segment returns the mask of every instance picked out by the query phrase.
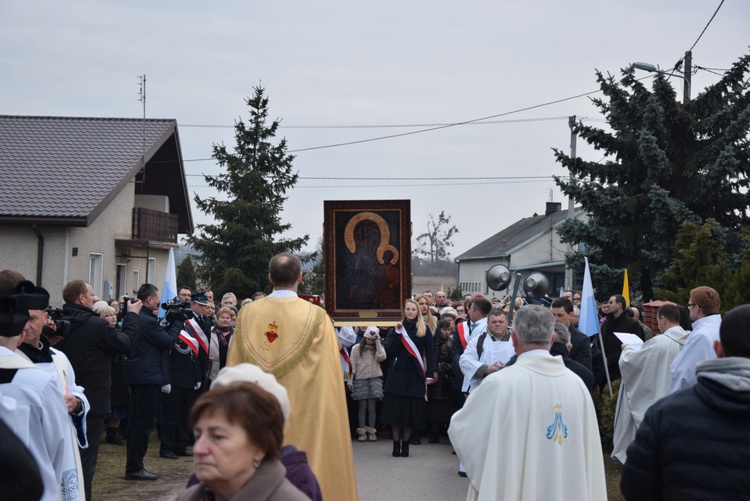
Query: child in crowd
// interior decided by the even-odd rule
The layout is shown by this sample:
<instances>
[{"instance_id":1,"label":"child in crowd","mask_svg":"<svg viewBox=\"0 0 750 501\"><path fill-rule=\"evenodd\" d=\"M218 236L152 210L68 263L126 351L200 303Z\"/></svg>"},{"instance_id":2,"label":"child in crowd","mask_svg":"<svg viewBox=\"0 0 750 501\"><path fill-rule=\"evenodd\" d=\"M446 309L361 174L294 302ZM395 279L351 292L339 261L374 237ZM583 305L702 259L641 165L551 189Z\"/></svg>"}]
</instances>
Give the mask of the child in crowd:
<instances>
[{"instance_id":1,"label":"child in crowd","mask_svg":"<svg viewBox=\"0 0 750 501\"><path fill-rule=\"evenodd\" d=\"M352 370L352 380L349 384L352 394L352 399L359 402L357 435L359 441L376 441L376 401L383 398L383 392L382 371L379 363L386 359L386 352L380 341L379 328L372 326L366 329L362 341L358 344L353 346L350 358ZM369 414L369 426L365 426L366 413Z\"/></svg>"}]
</instances>

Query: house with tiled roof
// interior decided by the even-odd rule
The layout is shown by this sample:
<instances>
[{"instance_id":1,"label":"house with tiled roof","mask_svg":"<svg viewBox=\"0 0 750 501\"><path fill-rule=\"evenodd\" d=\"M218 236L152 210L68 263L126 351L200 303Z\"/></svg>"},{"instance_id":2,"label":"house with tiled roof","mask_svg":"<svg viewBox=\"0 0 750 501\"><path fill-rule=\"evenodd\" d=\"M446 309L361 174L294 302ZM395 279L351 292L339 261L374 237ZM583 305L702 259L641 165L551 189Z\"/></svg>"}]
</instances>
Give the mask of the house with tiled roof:
<instances>
[{"instance_id":1,"label":"house with tiled roof","mask_svg":"<svg viewBox=\"0 0 750 501\"><path fill-rule=\"evenodd\" d=\"M22 116L0 116L0 269L13 269L49 290L53 306L62 304L62 287L72 279L89 280L99 298L106 300L135 292L142 283L151 282L162 288L169 249L178 247L178 234L193 232L193 224L176 120L172 119L144 119Z\"/></svg>"},{"instance_id":2,"label":"house with tiled roof","mask_svg":"<svg viewBox=\"0 0 750 501\"><path fill-rule=\"evenodd\" d=\"M501 298L511 292L511 287L501 292L494 291L487 286L486 273L493 266L499 264L507 266L514 277L520 272L522 281L532 272L541 272L548 278L550 295L557 296L565 280L565 254L572 251L570 245L561 243L557 228L568 216L569 210L561 210L561 203L548 202L545 213L541 215L536 214L518 221L483 241L455 258L459 266L459 286L464 293L473 295L480 294L489 298L496 297ZM579 208L573 210L572 218L585 219L585 212Z\"/></svg>"}]
</instances>

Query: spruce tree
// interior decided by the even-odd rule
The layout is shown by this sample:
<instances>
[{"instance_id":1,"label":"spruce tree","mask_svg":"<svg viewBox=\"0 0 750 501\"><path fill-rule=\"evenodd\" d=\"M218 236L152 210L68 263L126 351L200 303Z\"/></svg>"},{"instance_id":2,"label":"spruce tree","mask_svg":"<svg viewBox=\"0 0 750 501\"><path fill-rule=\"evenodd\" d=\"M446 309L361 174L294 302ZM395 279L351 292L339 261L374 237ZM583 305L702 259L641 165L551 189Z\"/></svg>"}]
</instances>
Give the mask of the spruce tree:
<instances>
[{"instance_id":1,"label":"spruce tree","mask_svg":"<svg viewBox=\"0 0 750 501\"><path fill-rule=\"evenodd\" d=\"M268 100L262 87L254 87L253 95L245 100L251 114L247 123L239 119L235 125L235 145L232 152L224 145L213 145L213 157L224 172L216 175L204 175L206 183L227 197L194 198L198 208L215 219L217 223L198 225L199 233L189 238L189 242L201 255L198 272L202 280L220 295L231 290L238 298L249 297L258 290L269 291L268 274L268 262L273 255L283 251L298 252L309 238L284 239L282 235L291 228L291 224L281 222L280 216L287 193L296 183L298 176L292 169L293 155L288 154L286 140L282 138L274 144L280 120L268 121Z\"/></svg>"},{"instance_id":2,"label":"spruce tree","mask_svg":"<svg viewBox=\"0 0 750 501\"><path fill-rule=\"evenodd\" d=\"M723 299L726 285L731 282L731 275L727 267L725 256L724 247L718 234L718 226L715 221L709 220L703 226L685 221L677 234L671 264L665 271L658 276L658 281L662 286L654 289L661 299L675 302L681 304L686 304L690 296L690 290L700 285L707 285L717 290Z\"/></svg>"},{"instance_id":3,"label":"spruce tree","mask_svg":"<svg viewBox=\"0 0 750 501\"><path fill-rule=\"evenodd\" d=\"M196 291L197 282L195 270L191 255L189 253L176 268L176 279L178 287L183 286L189 287L192 291Z\"/></svg>"},{"instance_id":4,"label":"spruce tree","mask_svg":"<svg viewBox=\"0 0 750 501\"><path fill-rule=\"evenodd\" d=\"M622 289L623 268L628 269L632 292L651 299L657 275L669 266L677 233L684 220L701 225L712 218L724 240L728 263L737 265L741 246L740 229L748 223L748 175L750 171L750 94L746 75L750 67L750 56L743 56L718 82L687 103L679 103L665 73L656 74L650 91L636 77L632 67L622 71L622 80L597 72L597 80L605 97L592 100L605 117L611 130L605 130L578 122L573 124L574 132L605 155L604 162L586 161L555 150L556 158L573 178L558 176L555 181L565 194L572 197L588 213L588 221L566 220L558 230L564 243L585 244L585 249L568 256L568 263L578 271L582 271L584 254L589 256L594 283L602 299Z\"/></svg>"}]
</instances>

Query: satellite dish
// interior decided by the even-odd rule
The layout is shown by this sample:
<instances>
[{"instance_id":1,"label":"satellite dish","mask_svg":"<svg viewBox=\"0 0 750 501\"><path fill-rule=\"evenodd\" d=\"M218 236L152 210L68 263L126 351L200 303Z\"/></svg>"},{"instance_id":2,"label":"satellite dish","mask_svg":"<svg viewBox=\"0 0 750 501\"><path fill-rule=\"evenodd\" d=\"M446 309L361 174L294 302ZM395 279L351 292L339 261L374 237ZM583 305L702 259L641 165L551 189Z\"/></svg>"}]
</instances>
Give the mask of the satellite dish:
<instances>
[{"instance_id":1,"label":"satellite dish","mask_svg":"<svg viewBox=\"0 0 750 501\"><path fill-rule=\"evenodd\" d=\"M496 291L501 291L506 289L510 285L511 279L511 272L505 265L500 264L492 266L487 272L486 277L486 282L489 288Z\"/></svg>"},{"instance_id":2,"label":"satellite dish","mask_svg":"<svg viewBox=\"0 0 750 501\"><path fill-rule=\"evenodd\" d=\"M543 297L549 291L549 282L546 276L542 273L538 272L533 272L524 280L523 284L524 292L528 295L530 294L532 297L537 298Z\"/></svg>"}]
</instances>

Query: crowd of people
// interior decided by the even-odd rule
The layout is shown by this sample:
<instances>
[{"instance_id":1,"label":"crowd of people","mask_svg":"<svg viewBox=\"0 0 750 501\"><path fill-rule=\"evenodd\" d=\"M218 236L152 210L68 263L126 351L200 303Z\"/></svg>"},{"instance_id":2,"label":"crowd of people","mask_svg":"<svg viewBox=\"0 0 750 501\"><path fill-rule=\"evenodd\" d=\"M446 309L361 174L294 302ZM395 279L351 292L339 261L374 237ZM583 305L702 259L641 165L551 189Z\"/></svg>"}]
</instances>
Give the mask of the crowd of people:
<instances>
[{"instance_id":1,"label":"crowd of people","mask_svg":"<svg viewBox=\"0 0 750 501\"><path fill-rule=\"evenodd\" d=\"M447 437L457 456L457 474L470 480L467 499L606 499L603 450L595 404L613 381L620 380L611 457L623 463L621 490L627 499L723 498L750 494L743 461L750 453L746 423L750 406L750 304L736 308L721 318L719 292L705 285L692 289L688 306L665 303L658 309L656 330L641 322L640 311L616 293L600 305L600 331L590 336L577 329L581 292L566 291L560 297L516 303L474 295L450 302L445 293L426 291L404 301L401 318L389 326L335 327L323 308L296 295L302 276L299 258L284 252L269 261L270 296L260 293L241 302L229 291L215 308L212 292L179 287L176 298L162 298L155 285L143 284L134 299L100 302L87 282L76 279L64 286L62 316L49 318L49 293L11 270L0 271L0 440L24 468L3 491L12 499L90 499L101 440L124 447L127 480L155 480L160 477L143 462L154 427L158 430L161 458L193 457L194 473L180 499L203 500L248 499L286 500L357 499L351 441L372 442L390 436L393 458L409 458L424 437L433 444Z\"/></svg>"}]
</instances>

